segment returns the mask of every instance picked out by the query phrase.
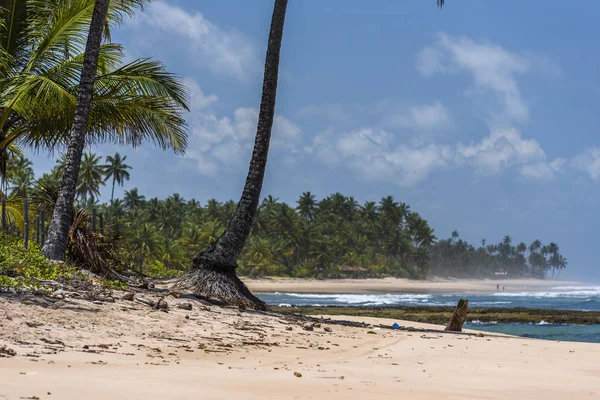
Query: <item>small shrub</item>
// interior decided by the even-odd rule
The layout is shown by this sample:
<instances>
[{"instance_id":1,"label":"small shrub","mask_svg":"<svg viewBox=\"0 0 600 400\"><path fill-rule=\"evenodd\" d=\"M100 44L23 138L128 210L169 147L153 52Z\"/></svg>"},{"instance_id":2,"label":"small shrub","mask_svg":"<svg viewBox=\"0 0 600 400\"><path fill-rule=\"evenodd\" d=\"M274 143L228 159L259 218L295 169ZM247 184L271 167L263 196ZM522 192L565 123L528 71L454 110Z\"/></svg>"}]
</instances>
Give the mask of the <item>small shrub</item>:
<instances>
[{"instance_id":1,"label":"small shrub","mask_svg":"<svg viewBox=\"0 0 600 400\"><path fill-rule=\"evenodd\" d=\"M183 274L180 270L167 269L163 263L159 261L155 261L155 262L148 266L146 270L147 275L157 278L173 278L181 276Z\"/></svg>"}]
</instances>

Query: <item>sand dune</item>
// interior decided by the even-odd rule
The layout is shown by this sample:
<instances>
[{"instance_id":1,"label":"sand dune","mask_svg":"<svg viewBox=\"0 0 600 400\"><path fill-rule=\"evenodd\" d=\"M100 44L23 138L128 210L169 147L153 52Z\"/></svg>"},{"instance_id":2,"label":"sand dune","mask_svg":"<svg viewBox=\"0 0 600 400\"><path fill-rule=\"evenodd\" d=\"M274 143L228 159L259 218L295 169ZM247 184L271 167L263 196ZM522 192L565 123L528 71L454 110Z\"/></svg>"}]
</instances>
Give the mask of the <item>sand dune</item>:
<instances>
[{"instance_id":1,"label":"sand dune","mask_svg":"<svg viewBox=\"0 0 600 400\"><path fill-rule=\"evenodd\" d=\"M600 345L532 340L491 335L480 337L443 333L413 332L356 328L324 323L312 331L303 330L302 324L274 316L215 307L206 308L197 301L190 312L175 307L180 299L168 298L170 312L155 311L142 304L122 300L103 305L70 299L49 305L36 298L31 304L0 296L0 344L16 351L17 356L0 358L0 399L185 399L398 399L580 399L600 398ZM391 325L392 321L347 317L372 323ZM440 327L402 321L407 326L439 329Z\"/></svg>"}]
</instances>

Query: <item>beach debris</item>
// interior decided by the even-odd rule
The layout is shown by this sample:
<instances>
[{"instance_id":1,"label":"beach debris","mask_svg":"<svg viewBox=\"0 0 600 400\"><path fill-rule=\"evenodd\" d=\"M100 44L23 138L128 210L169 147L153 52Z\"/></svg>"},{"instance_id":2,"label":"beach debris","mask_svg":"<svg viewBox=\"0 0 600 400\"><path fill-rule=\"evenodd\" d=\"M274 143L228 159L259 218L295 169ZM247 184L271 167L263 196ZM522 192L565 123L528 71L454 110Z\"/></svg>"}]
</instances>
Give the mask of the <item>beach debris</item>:
<instances>
[{"instance_id":1,"label":"beach debris","mask_svg":"<svg viewBox=\"0 0 600 400\"><path fill-rule=\"evenodd\" d=\"M181 309L188 310L192 310L193 306L192 305L190 302L180 302L177 307Z\"/></svg>"},{"instance_id":2,"label":"beach debris","mask_svg":"<svg viewBox=\"0 0 600 400\"><path fill-rule=\"evenodd\" d=\"M328 332L332 332L332 329L329 327L327 326L323 328L324 330L324 331Z\"/></svg>"},{"instance_id":3,"label":"beach debris","mask_svg":"<svg viewBox=\"0 0 600 400\"><path fill-rule=\"evenodd\" d=\"M480 332L479 332L475 335L478 337L484 337L484 334Z\"/></svg>"},{"instance_id":4,"label":"beach debris","mask_svg":"<svg viewBox=\"0 0 600 400\"><path fill-rule=\"evenodd\" d=\"M168 303L164 300L164 297L161 297L157 302L155 308L159 310L167 312L169 308L169 307Z\"/></svg>"},{"instance_id":5,"label":"beach debris","mask_svg":"<svg viewBox=\"0 0 600 400\"><path fill-rule=\"evenodd\" d=\"M367 334L376 334L378 333L372 330L369 330L368 332L367 330Z\"/></svg>"},{"instance_id":6,"label":"beach debris","mask_svg":"<svg viewBox=\"0 0 600 400\"><path fill-rule=\"evenodd\" d=\"M303 325L303 329L307 331L313 331L314 329L314 327L312 323L308 322Z\"/></svg>"},{"instance_id":7,"label":"beach debris","mask_svg":"<svg viewBox=\"0 0 600 400\"><path fill-rule=\"evenodd\" d=\"M321 324L319 323L314 323L313 326L315 328L320 328L321 326Z\"/></svg>"},{"instance_id":8,"label":"beach debris","mask_svg":"<svg viewBox=\"0 0 600 400\"><path fill-rule=\"evenodd\" d=\"M288 331L292 331L293 329L293 327L291 326L287 326L285 329Z\"/></svg>"},{"instance_id":9,"label":"beach debris","mask_svg":"<svg viewBox=\"0 0 600 400\"><path fill-rule=\"evenodd\" d=\"M17 354L15 350L7 347L6 345L2 345L4 346L0 346L0 358L5 357L5 358L12 357L16 356Z\"/></svg>"},{"instance_id":10,"label":"beach debris","mask_svg":"<svg viewBox=\"0 0 600 400\"><path fill-rule=\"evenodd\" d=\"M147 305L151 307L155 307L156 303L153 301L140 296L138 297L134 297L134 300L143 304Z\"/></svg>"},{"instance_id":11,"label":"beach debris","mask_svg":"<svg viewBox=\"0 0 600 400\"><path fill-rule=\"evenodd\" d=\"M456 308L453 313L450 321L448 325L445 329L447 331L458 332L462 332L462 327L466 320L468 312L468 299L460 299L457 304Z\"/></svg>"},{"instance_id":12,"label":"beach debris","mask_svg":"<svg viewBox=\"0 0 600 400\"><path fill-rule=\"evenodd\" d=\"M173 291L169 291L168 294L168 296L171 296L175 298L180 298L180 293Z\"/></svg>"},{"instance_id":13,"label":"beach debris","mask_svg":"<svg viewBox=\"0 0 600 400\"><path fill-rule=\"evenodd\" d=\"M294 376L300 378L298 377L302 377L302 374L299 372L295 371L294 374Z\"/></svg>"},{"instance_id":14,"label":"beach debris","mask_svg":"<svg viewBox=\"0 0 600 400\"><path fill-rule=\"evenodd\" d=\"M135 294L132 292L126 292L122 297L123 300L131 301L135 300L134 299Z\"/></svg>"},{"instance_id":15,"label":"beach debris","mask_svg":"<svg viewBox=\"0 0 600 400\"><path fill-rule=\"evenodd\" d=\"M399 329L400 327L398 323L394 323L393 325L392 323L392 329Z\"/></svg>"}]
</instances>

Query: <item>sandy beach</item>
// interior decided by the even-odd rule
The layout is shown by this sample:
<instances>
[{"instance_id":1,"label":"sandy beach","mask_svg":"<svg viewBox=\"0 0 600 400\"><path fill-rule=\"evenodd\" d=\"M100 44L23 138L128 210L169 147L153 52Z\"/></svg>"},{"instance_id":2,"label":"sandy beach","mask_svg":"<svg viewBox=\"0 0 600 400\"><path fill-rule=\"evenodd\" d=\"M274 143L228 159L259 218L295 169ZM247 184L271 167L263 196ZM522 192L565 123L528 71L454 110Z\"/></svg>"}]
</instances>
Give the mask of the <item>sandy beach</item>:
<instances>
[{"instance_id":1,"label":"sandy beach","mask_svg":"<svg viewBox=\"0 0 600 400\"><path fill-rule=\"evenodd\" d=\"M398 293L423 293L446 292L496 292L496 285L504 286L506 292L532 291L549 290L553 287L568 286L590 286L581 282L531 279L482 280L436 279L420 281L394 278L374 279L347 279L325 280L285 278L278 277L267 279L244 279L251 290L261 293L286 292L303 293L370 293L375 292Z\"/></svg>"},{"instance_id":2,"label":"sandy beach","mask_svg":"<svg viewBox=\"0 0 600 400\"><path fill-rule=\"evenodd\" d=\"M192 299L193 310L176 308L182 300L168 297L170 312L157 311L137 302L123 300L101 304L68 298L51 304L41 298L32 298L25 302L9 297L0 297L0 350L0 385L0 399L171 399L188 398L215 399L454 399L581 399L600 398L600 345L523 339L485 333L483 337L446 333L347 327L324 322L310 331L304 329L303 323L272 315L204 305ZM375 325L396 322L415 328L440 329L440 326L398 321L343 317L348 320L360 320Z\"/></svg>"}]
</instances>

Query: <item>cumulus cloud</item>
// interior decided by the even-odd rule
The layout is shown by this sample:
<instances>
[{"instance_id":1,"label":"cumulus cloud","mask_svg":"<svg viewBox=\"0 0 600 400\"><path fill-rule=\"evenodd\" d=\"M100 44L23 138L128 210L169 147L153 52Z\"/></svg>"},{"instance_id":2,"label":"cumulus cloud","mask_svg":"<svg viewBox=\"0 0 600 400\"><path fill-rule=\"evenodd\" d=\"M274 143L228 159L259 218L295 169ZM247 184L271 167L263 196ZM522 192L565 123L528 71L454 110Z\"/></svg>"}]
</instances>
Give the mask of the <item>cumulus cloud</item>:
<instances>
[{"instance_id":1,"label":"cumulus cloud","mask_svg":"<svg viewBox=\"0 0 600 400\"><path fill-rule=\"evenodd\" d=\"M461 143L457 144L457 160L466 162L474 166L482 173L498 173L503 167L518 164L524 164L533 161L544 160L546 156L539 144L535 139L523 139L520 132L514 128L494 128L487 137L476 143L472 143L466 146Z\"/></svg>"},{"instance_id":2,"label":"cumulus cloud","mask_svg":"<svg viewBox=\"0 0 600 400\"><path fill-rule=\"evenodd\" d=\"M446 128L451 125L451 117L449 112L441 102L437 101L433 103L417 106L413 106L408 109L406 113L395 115L389 118L390 124L394 126L412 128L417 130L424 131Z\"/></svg>"},{"instance_id":3,"label":"cumulus cloud","mask_svg":"<svg viewBox=\"0 0 600 400\"><path fill-rule=\"evenodd\" d=\"M562 158L558 158L550 162L545 162L545 161L522 165L519 171L521 176L527 179L531 180L552 181L554 178L557 172L562 172L566 160Z\"/></svg>"},{"instance_id":4,"label":"cumulus cloud","mask_svg":"<svg viewBox=\"0 0 600 400\"><path fill-rule=\"evenodd\" d=\"M208 175L214 175L220 166L233 166L242 164L249 160L254 142L259 112L256 108L244 107L234 109L231 116L218 117L209 106L218 101L215 95L205 95L197 82L187 79L186 82L190 91L192 102L192 110L189 120L191 129L189 143L186 158L193 160L197 163L199 172ZM274 121L272 133L272 147L294 152L296 151L301 133L300 127L284 116L276 115Z\"/></svg>"},{"instance_id":5,"label":"cumulus cloud","mask_svg":"<svg viewBox=\"0 0 600 400\"><path fill-rule=\"evenodd\" d=\"M575 157L571 160L571 166L576 169L582 171L586 173L594 180L600 180L600 149L594 146L585 150L583 153Z\"/></svg>"},{"instance_id":6,"label":"cumulus cloud","mask_svg":"<svg viewBox=\"0 0 600 400\"><path fill-rule=\"evenodd\" d=\"M190 55L189 60L207 68L216 73L233 75L242 80L247 80L259 71L259 65L256 46L253 41L240 32L223 29L206 19L201 12L189 12L166 1L157 1L149 4L143 12L139 13L136 20L127 23L127 27L133 30L136 37L136 43L160 43L167 44L172 47L184 46Z\"/></svg>"},{"instance_id":7,"label":"cumulus cloud","mask_svg":"<svg viewBox=\"0 0 600 400\"><path fill-rule=\"evenodd\" d=\"M384 130L362 129L339 135L334 135L331 131L313 138L313 146L309 148L309 154L314 153L327 163L332 164L343 162L367 179L379 179L392 180L403 186L415 184L427 177L430 173L439 168L445 167L452 158L452 151L449 147L432 144L425 146L410 146L402 144L394 144L394 137Z\"/></svg>"},{"instance_id":8,"label":"cumulus cloud","mask_svg":"<svg viewBox=\"0 0 600 400\"><path fill-rule=\"evenodd\" d=\"M435 73L452 73L466 70L472 74L477 89L490 91L495 93L503 107L503 117L513 120L526 120L528 116L528 108L521 96L516 80L517 75L527 72L531 66L527 58L508 51L497 45L485 42L477 42L470 38L462 36L452 36L442 32L433 46L428 46L421 50L418 56L417 69L425 76L429 76Z\"/></svg>"}]
</instances>

